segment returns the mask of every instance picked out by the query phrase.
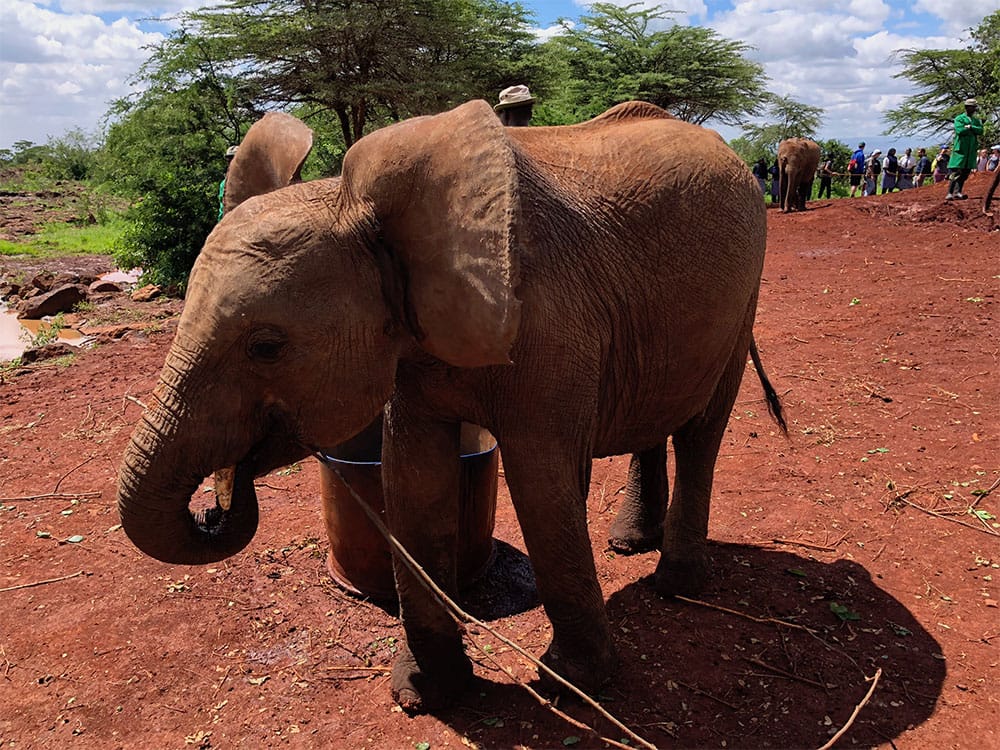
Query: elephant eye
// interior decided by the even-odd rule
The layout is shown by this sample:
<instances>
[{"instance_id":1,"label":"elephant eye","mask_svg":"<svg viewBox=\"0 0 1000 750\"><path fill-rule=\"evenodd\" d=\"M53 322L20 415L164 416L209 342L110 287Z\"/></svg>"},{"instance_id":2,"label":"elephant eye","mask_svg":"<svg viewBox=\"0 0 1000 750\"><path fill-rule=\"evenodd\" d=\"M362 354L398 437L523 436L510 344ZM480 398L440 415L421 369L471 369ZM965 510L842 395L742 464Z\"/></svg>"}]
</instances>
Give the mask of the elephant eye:
<instances>
[{"instance_id":1,"label":"elephant eye","mask_svg":"<svg viewBox=\"0 0 1000 750\"><path fill-rule=\"evenodd\" d=\"M248 340L247 348L249 357L253 360L268 363L273 363L279 359L287 343L287 339L284 334L273 329L259 329L251 334Z\"/></svg>"}]
</instances>

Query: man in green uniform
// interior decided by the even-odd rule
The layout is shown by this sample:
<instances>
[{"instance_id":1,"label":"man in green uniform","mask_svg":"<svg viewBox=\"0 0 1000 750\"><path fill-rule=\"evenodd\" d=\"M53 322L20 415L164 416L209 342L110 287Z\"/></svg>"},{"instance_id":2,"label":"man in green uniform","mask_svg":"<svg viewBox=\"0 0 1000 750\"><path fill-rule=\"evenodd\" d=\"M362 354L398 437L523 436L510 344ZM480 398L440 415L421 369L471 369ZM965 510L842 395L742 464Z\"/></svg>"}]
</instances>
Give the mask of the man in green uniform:
<instances>
[{"instance_id":1,"label":"man in green uniform","mask_svg":"<svg viewBox=\"0 0 1000 750\"><path fill-rule=\"evenodd\" d=\"M978 138L983 132L983 123L975 114L978 108L976 100L970 98L964 102L965 112L957 116L954 121L955 137L948 167L950 171L948 192L945 200L960 200L968 198L962 191L966 180L976 165Z\"/></svg>"},{"instance_id":2,"label":"man in green uniform","mask_svg":"<svg viewBox=\"0 0 1000 750\"><path fill-rule=\"evenodd\" d=\"M219 205L217 221L221 221L224 213L224 198L226 181L226 177L224 176L219 185L218 197L219 199ZM226 174L228 174L229 167L238 150L238 146L230 146L226 152Z\"/></svg>"}]
</instances>

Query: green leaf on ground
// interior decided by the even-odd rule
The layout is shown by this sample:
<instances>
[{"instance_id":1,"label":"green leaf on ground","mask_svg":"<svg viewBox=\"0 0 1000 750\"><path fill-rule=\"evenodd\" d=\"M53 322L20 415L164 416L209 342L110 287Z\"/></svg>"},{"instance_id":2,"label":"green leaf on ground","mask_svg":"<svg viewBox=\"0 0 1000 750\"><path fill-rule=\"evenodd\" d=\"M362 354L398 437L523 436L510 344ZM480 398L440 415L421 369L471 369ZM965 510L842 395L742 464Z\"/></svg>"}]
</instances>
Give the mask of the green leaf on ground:
<instances>
[{"instance_id":1,"label":"green leaf on ground","mask_svg":"<svg viewBox=\"0 0 1000 750\"><path fill-rule=\"evenodd\" d=\"M859 614L852 611L847 607L836 602L830 602L830 610L842 621L857 621L861 619Z\"/></svg>"}]
</instances>

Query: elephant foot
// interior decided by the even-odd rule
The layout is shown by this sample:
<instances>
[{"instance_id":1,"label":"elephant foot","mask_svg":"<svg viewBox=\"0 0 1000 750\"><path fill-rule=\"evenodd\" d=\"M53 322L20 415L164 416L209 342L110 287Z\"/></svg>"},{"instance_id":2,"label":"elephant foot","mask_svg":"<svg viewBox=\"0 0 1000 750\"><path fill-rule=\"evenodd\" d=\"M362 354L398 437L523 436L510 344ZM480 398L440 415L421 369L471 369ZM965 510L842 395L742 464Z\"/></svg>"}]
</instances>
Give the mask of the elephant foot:
<instances>
[{"instance_id":1,"label":"elephant foot","mask_svg":"<svg viewBox=\"0 0 1000 750\"><path fill-rule=\"evenodd\" d=\"M612 646L608 645L600 655L578 655L570 656L553 641L541 659L542 663L568 682L588 695L596 695L599 691L610 679L617 663L617 658ZM539 677L542 689L548 693L563 695L570 692L567 688L544 670L539 669Z\"/></svg>"},{"instance_id":2,"label":"elephant foot","mask_svg":"<svg viewBox=\"0 0 1000 750\"><path fill-rule=\"evenodd\" d=\"M675 551L661 556L654 575L654 587L664 597L682 596L693 597L701 593L708 583L710 572L710 559L703 548L699 548L685 555L678 555Z\"/></svg>"},{"instance_id":3,"label":"elephant foot","mask_svg":"<svg viewBox=\"0 0 1000 750\"><path fill-rule=\"evenodd\" d=\"M628 555L642 553L660 549L663 536L662 525L657 525L650 528L644 528L636 524L625 522L619 517L613 524L609 532L608 544L611 550L619 554Z\"/></svg>"},{"instance_id":4,"label":"elephant foot","mask_svg":"<svg viewBox=\"0 0 1000 750\"><path fill-rule=\"evenodd\" d=\"M393 698L404 711L411 715L438 710L452 705L463 693L473 677L472 664L462 651L456 656L438 655L427 660L429 668L422 668L408 647L404 646L393 664L391 682Z\"/></svg>"}]
</instances>

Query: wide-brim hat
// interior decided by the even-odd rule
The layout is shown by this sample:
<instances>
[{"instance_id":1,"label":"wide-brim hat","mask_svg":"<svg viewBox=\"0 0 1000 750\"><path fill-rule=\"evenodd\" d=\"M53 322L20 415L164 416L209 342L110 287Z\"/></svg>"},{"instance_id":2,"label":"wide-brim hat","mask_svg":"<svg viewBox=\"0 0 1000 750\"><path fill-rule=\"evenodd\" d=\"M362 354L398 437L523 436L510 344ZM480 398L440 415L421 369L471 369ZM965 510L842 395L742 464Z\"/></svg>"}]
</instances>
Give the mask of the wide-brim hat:
<instances>
[{"instance_id":1,"label":"wide-brim hat","mask_svg":"<svg viewBox=\"0 0 1000 750\"><path fill-rule=\"evenodd\" d=\"M502 110L510 108L531 105L535 100L527 86L521 85L514 85L501 91L499 95L499 102L494 106L494 110L498 112Z\"/></svg>"},{"instance_id":2,"label":"wide-brim hat","mask_svg":"<svg viewBox=\"0 0 1000 750\"><path fill-rule=\"evenodd\" d=\"M964 106L969 107L978 107L978 101L974 98L965 99Z\"/></svg>"}]
</instances>

